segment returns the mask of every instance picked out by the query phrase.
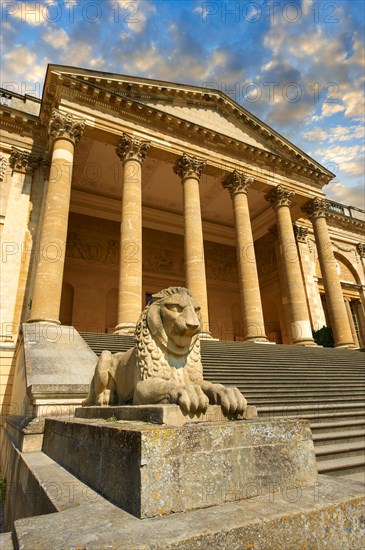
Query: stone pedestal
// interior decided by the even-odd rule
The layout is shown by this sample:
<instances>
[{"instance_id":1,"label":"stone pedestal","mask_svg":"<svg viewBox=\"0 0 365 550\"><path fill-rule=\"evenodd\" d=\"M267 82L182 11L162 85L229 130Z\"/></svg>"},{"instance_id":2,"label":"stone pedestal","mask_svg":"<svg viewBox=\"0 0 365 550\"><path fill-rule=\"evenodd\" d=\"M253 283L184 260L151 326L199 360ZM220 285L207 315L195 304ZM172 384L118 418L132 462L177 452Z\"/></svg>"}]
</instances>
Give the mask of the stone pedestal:
<instances>
[{"instance_id":1,"label":"stone pedestal","mask_svg":"<svg viewBox=\"0 0 365 550\"><path fill-rule=\"evenodd\" d=\"M22 325L21 338L17 345L15 373L14 378L10 414L14 416L24 416L29 418L42 417L49 415L72 415L76 407L80 406L88 391L91 378L98 358L73 327L60 325L41 323L26 323Z\"/></svg>"},{"instance_id":2,"label":"stone pedestal","mask_svg":"<svg viewBox=\"0 0 365 550\"><path fill-rule=\"evenodd\" d=\"M196 424L188 424L179 428L140 422L116 421L111 416L109 420L89 420L77 418L70 421L46 419L43 446L43 452L126 511L139 518L146 518L198 509L228 502L250 498L258 493L263 494L285 488L289 489L314 485L318 479L312 437L308 422L303 420L207 422Z\"/></svg>"}]
</instances>

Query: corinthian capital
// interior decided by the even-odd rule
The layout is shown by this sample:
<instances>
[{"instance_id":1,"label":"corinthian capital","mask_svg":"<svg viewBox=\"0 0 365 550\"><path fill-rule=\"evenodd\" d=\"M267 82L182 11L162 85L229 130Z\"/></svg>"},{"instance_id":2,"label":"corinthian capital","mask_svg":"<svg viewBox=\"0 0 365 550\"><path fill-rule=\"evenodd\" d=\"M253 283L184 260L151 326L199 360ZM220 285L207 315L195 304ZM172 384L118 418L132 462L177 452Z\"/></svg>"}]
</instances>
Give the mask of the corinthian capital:
<instances>
[{"instance_id":1,"label":"corinthian capital","mask_svg":"<svg viewBox=\"0 0 365 550\"><path fill-rule=\"evenodd\" d=\"M35 169L39 164L41 159L27 151L21 150L15 149L17 148L12 148L9 160L9 164L13 171L15 171L24 173L28 172L33 173Z\"/></svg>"},{"instance_id":2,"label":"corinthian capital","mask_svg":"<svg viewBox=\"0 0 365 550\"><path fill-rule=\"evenodd\" d=\"M70 141L75 145L81 138L84 132L85 125L84 121L79 119L75 119L72 115L68 114L63 114L58 111L54 109L51 116L48 132L49 137L53 140L60 139L66 139Z\"/></svg>"},{"instance_id":3,"label":"corinthian capital","mask_svg":"<svg viewBox=\"0 0 365 550\"><path fill-rule=\"evenodd\" d=\"M296 225L294 225L293 228L294 228L294 232L297 242L307 243L308 241L308 229L304 227Z\"/></svg>"},{"instance_id":4,"label":"corinthian capital","mask_svg":"<svg viewBox=\"0 0 365 550\"><path fill-rule=\"evenodd\" d=\"M177 161L174 167L174 171L182 180L188 177L196 177L198 180L201 176L202 170L206 164L206 160L199 159L196 157L191 157L184 153L182 157Z\"/></svg>"},{"instance_id":5,"label":"corinthian capital","mask_svg":"<svg viewBox=\"0 0 365 550\"><path fill-rule=\"evenodd\" d=\"M252 184L254 180L251 176L250 178L241 172L235 171L226 176L223 180L222 184L225 189L228 189L232 198L237 194L242 193L247 194L248 189Z\"/></svg>"},{"instance_id":6,"label":"corinthian capital","mask_svg":"<svg viewBox=\"0 0 365 550\"><path fill-rule=\"evenodd\" d=\"M271 203L274 209L276 209L282 206L287 206L289 207L295 194L294 192L280 185L273 189L265 196L266 201Z\"/></svg>"},{"instance_id":7,"label":"corinthian capital","mask_svg":"<svg viewBox=\"0 0 365 550\"><path fill-rule=\"evenodd\" d=\"M324 199L316 198L304 205L303 211L306 212L309 218L314 218L314 219L322 217L326 217L327 209L328 211L329 203Z\"/></svg>"},{"instance_id":8,"label":"corinthian capital","mask_svg":"<svg viewBox=\"0 0 365 550\"><path fill-rule=\"evenodd\" d=\"M123 162L127 160L134 160L139 162L142 164L145 159L147 154L150 147L150 143L146 141L142 141L129 135L124 133L121 138L117 148L116 147L116 152L119 157Z\"/></svg>"}]
</instances>

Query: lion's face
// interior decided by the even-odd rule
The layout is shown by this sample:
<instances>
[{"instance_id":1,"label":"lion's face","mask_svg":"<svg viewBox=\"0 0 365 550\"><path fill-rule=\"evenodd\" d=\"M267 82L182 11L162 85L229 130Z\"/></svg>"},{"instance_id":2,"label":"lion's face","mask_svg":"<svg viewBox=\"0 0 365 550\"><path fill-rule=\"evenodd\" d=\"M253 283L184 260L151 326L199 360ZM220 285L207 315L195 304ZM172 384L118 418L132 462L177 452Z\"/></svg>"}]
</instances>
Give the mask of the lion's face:
<instances>
[{"instance_id":1,"label":"lion's face","mask_svg":"<svg viewBox=\"0 0 365 550\"><path fill-rule=\"evenodd\" d=\"M200 307L185 289L181 289L178 293L164 296L155 302L149 307L149 311L147 319L148 325L154 337L160 341L169 352L178 355L182 355L187 354L196 340L201 329L201 321ZM180 291L185 290L185 292Z\"/></svg>"}]
</instances>

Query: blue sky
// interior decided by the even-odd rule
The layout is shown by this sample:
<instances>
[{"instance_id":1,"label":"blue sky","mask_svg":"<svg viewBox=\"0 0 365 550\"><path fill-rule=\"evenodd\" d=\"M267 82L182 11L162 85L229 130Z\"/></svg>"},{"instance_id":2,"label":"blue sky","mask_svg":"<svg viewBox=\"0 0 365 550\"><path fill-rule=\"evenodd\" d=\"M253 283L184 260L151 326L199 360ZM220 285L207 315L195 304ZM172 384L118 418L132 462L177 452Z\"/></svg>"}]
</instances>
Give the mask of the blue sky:
<instances>
[{"instance_id":1,"label":"blue sky","mask_svg":"<svg viewBox=\"0 0 365 550\"><path fill-rule=\"evenodd\" d=\"M268 0L242 0L234 2L189 0L51 0L27 1L1 0L2 15L2 86L23 93L41 95L47 63L55 63L218 88L226 93L336 174L336 179L324 189L330 199L365 209L364 200L364 0Z\"/></svg>"}]
</instances>

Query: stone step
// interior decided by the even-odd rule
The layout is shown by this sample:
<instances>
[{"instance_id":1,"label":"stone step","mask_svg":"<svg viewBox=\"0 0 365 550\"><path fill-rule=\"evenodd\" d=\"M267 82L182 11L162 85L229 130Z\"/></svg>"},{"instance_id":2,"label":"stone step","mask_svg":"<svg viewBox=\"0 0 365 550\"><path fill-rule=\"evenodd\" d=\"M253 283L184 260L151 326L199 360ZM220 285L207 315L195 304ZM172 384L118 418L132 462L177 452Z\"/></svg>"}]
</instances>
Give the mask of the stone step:
<instances>
[{"instance_id":1,"label":"stone step","mask_svg":"<svg viewBox=\"0 0 365 550\"><path fill-rule=\"evenodd\" d=\"M323 422L319 423L311 422L311 427L313 438L316 434L320 435L320 434L329 432L334 433L346 429L347 434L350 431L358 431L361 426L363 435L365 431L365 415L361 419L357 420L356 419L341 421Z\"/></svg>"},{"instance_id":2,"label":"stone step","mask_svg":"<svg viewBox=\"0 0 365 550\"><path fill-rule=\"evenodd\" d=\"M363 472L365 467L365 456L354 456L352 457L344 457L326 460L317 460L317 468L319 474L323 474L337 476L352 474L359 472Z\"/></svg>"},{"instance_id":3,"label":"stone step","mask_svg":"<svg viewBox=\"0 0 365 550\"><path fill-rule=\"evenodd\" d=\"M250 405L256 405L257 407L261 407L280 406L301 408L309 406L314 407L319 403L325 405L329 405L333 404L337 406L338 405L345 404L350 402L350 400L346 398L341 399L331 398L326 398L316 399L314 398L308 399L297 397L289 398L291 397L279 399L275 398L271 399L267 397L257 398L253 399L246 395L247 398ZM356 399L351 399L351 403L356 404L358 403L364 407L365 407L364 403L363 398L358 398ZM244 393L244 389L239 386L237 387Z\"/></svg>"},{"instance_id":4,"label":"stone step","mask_svg":"<svg viewBox=\"0 0 365 550\"><path fill-rule=\"evenodd\" d=\"M339 431L333 431L318 433L312 433L313 440L315 445L319 445L323 446L330 445L337 443L350 443L355 441L365 443L365 433L363 429Z\"/></svg>"},{"instance_id":5,"label":"stone step","mask_svg":"<svg viewBox=\"0 0 365 550\"><path fill-rule=\"evenodd\" d=\"M319 404L317 403L302 405L300 409L303 415L304 411L314 414L321 412L321 413L325 412L329 413L330 412L334 413L338 411L344 412L353 411L355 410L363 412L365 409L365 403L348 402L339 404L335 403L329 404ZM270 407L264 406L258 407L258 409L262 414L269 413L280 413L280 411L284 411L286 413L293 412L294 414L298 411L298 407L290 405L286 406L281 406L271 406Z\"/></svg>"},{"instance_id":6,"label":"stone step","mask_svg":"<svg viewBox=\"0 0 365 550\"><path fill-rule=\"evenodd\" d=\"M348 457L361 456L365 462L365 440L360 441L348 442L324 445L315 445L315 454L318 461L341 458L346 458Z\"/></svg>"},{"instance_id":7,"label":"stone step","mask_svg":"<svg viewBox=\"0 0 365 550\"><path fill-rule=\"evenodd\" d=\"M365 423L365 395L364 354L358 351L326 348L316 348L282 345L264 345L242 342L229 342L201 340L201 349L204 378L212 382L237 386L246 396L249 403L258 406L259 417L274 419L293 417L308 419L313 430L316 452L319 448L318 462L322 471L331 475L338 475L342 472L355 472L364 470L364 460L354 455L363 452L363 439ZM133 338L113 335L95 335L85 333L85 339L97 354L106 349L114 352L126 350L134 345Z\"/></svg>"}]
</instances>

